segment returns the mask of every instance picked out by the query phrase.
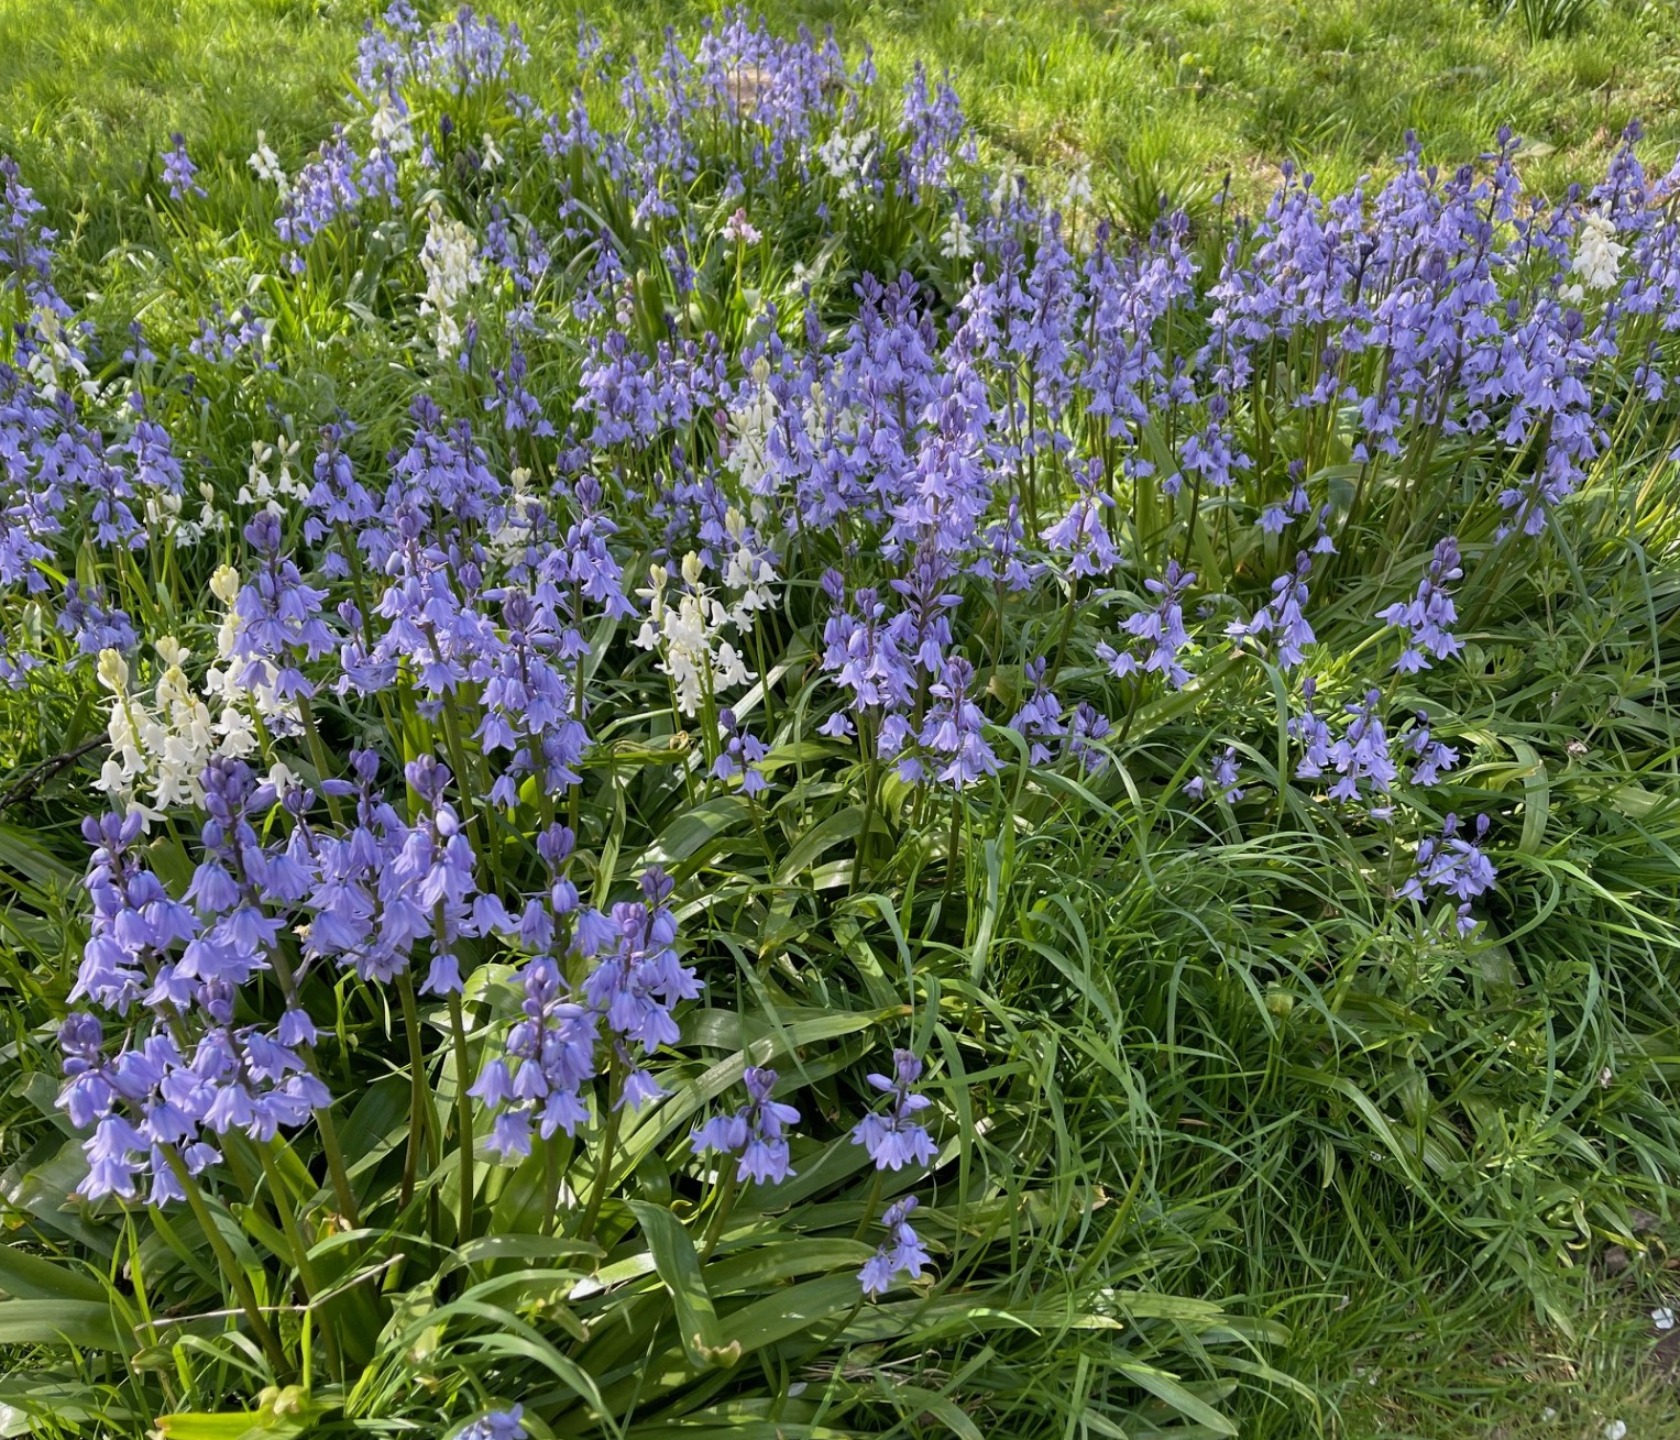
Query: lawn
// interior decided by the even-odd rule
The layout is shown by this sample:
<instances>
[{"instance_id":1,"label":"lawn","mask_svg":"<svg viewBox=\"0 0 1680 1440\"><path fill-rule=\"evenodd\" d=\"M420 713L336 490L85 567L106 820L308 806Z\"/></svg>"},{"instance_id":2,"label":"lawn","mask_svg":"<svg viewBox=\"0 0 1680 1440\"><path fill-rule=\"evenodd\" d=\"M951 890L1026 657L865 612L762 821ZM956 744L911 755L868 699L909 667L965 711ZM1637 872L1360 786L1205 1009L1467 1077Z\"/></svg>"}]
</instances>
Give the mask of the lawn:
<instances>
[{"instance_id":1,"label":"lawn","mask_svg":"<svg viewBox=\"0 0 1680 1440\"><path fill-rule=\"evenodd\" d=\"M979 130L1026 166L1089 166L1131 222L1151 220L1162 198L1204 213L1226 183L1245 205L1265 200L1285 160L1314 171L1332 191L1387 169L1414 131L1431 161L1452 167L1487 150L1502 125L1524 138L1526 179L1544 192L1596 180L1627 122L1639 118L1649 130L1648 152L1662 170L1680 150L1680 34L1673 5L1649 0L1520 0L1508 6L1471 0L1137 3L823 0L758 7L777 28L832 26L846 47L873 46L885 74L900 80L917 60L950 73ZM278 145L318 140L345 110L340 82L369 7L327 0L134 0L134 4L88 0L47 13L27 0L6 0L0 7L0 80L9 98L0 139L63 214L85 212L97 238L171 130L186 129L200 145L238 157L259 121ZM723 6L651 0L640 3L506 5L501 13L520 24L539 57L569 54L582 13L616 43L647 44L663 25L691 25Z\"/></svg>"},{"instance_id":2,"label":"lawn","mask_svg":"<svg viewBox=\"0 0 1680 1440\"><path fill-rule=\"evenodd\" d=\"M1672 5L1623 3L765 3L762 34L695 3L498 4L492 25L426 7L423 28L330 0L0 4L0 236L0 679L0 1433L222 1440L349 1434L841 1440L848 1436L1679 1439L1680 735L1666 681L1680 630L1680 223L1663 179L1680 156L1680 30Z\"/></svg>"}]
</instances>

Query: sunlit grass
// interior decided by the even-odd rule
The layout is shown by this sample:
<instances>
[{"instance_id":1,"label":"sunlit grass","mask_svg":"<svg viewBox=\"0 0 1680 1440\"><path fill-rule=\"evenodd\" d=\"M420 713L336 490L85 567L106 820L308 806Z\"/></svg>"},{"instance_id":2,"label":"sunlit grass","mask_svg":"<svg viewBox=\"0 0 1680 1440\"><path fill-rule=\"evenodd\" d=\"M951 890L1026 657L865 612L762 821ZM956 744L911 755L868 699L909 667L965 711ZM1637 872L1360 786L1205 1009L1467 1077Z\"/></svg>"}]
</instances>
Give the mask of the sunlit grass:
<instances>
[{"instance_id":1,"label":"sunlit grass","mask_svg":"<svg viewBox=\"0 0 1680 1440\"><path fill-rule=\"evenodd\" d=\"M950 70L981 132L1029 165L1090 166L1095 182L1132 221L1147 223L1163 198L1203 214L1226 184L1241 205L1263 203L1284 160L1314 171L1330 189L1383 170L1415 130L1429 158L1451 167L1488 149L1498 128L1508 124L1529 143L1523 171L1531 186L1558 194L1570 181L1593 182L1628 121L1646 123L1650 162L1663 172L1680 148L1680 32L1669 4L1606 0L1585 6L1582 21L1557 38L1534 40L1518 13L1475 0L1143 0L1122 5L1090 0L769 0L758 8L779 28L832 26L848 49L871 45L886 76L901 81L916 60ZM44 192L67 211L86 210L91 247L110 243L137 176L172 129L187 131L196 148L241 163L259 125L279 144L319 139L342 111L340 77L371 6L339 0L88 0L47 11L32 0L0 0L0 84L9 100L0 122L0 147L17 156ZM521 24L538 55L565 56L583 15L617 42L652 48L665 24L689 25L724 6L680 0L610 0L542 5L523 0L498 9Z\"/></svg>"}]
</instances>

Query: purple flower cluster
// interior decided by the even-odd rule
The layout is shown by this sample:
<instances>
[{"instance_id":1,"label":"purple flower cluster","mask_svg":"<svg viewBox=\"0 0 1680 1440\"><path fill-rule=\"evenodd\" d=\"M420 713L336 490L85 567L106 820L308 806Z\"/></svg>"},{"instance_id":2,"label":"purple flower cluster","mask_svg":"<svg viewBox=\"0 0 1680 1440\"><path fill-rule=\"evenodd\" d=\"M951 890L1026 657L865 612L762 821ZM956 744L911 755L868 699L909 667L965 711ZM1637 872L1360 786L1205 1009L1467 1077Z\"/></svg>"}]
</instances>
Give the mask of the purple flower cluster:
<instances>
[{"instance_id":1,"label":"purple flower cluster","mask_svg":"<svg viewBox=\"0 0 1680 1440\"><path fill-rule=\"evenodd\" d=\"M459 1433L456 1440L526 1440L528 1433L523 1424L523 1405L516 1404L505 1410L489 1412L469 1425Z\"/></svg>"},{"instance_id":2,"label":"purple flower cluster","mask_svg":"<svg viewBox=\"0 0 1680 1440\"><path fill-rule=\"evenodd\" d=\"M232 608L237 620L231 652L240 665L239 683L249 688L268 686L283 700L312 697L316 687L305 677L301 666L333 652L336 637L321 616L327 591L306 584L295 562L281 555L281 523L275 514L264 510L249 522L243 535L261 566L254 579L239 591Z\"/></svg>"},{"instance_id":3,"label":"purple flower cluster","mask_svg":"<svg viewBox=\"0 0 1680 1440\"><path fill-rule=\"evenodd\" d=\"M211 362L228 363L246 351L261 351L267 339L267 323L256 314L250 305L242 305L230 316L218 301L211 316L199 318L199 335L188 344L188 353Z\"/></svg>"},{"instance_id":4,"label":"purple flower cluster","mask_svg":"<svg viewBox=\"0 0 1680 1440\"><path fill-rule=\"evenodd\" d=\"M1398 777L1399 771L1390 753L1388 737L1381 715L1381 692L1371 688L1361 701L1347 703L1346 710L1351 718L1341 736L1330 743L1327 755L1328 766L1340 777L1328 791L1332 799L1351 801L1360 798L1363 786L1367 795L1373 791L1387 794ZM1306 769L1298 768L1297 774L1314 775L1314 762L1309 759L1302 762Z\"/></svg>"},{"instance_id":5,"label":"purple flower cluster","mask_svg":"<svg viewBox=\"0 0 1680 1440\"><path fill-rule=\"evenodd\" d=\"M1272 584L1272 598L1246 623L1234 622L1226 629L1229 636L1237 641L1269 634L1273 636L1278 663L1286 669L1293 669L1305 662L1304 648L1317 642L1315 633L1305 614L1309 598L1308 577L1312 569L1312 557L1305 552L1300 552L1294 572L1278 577Z\"/></svg>"},{"instance_id":6,"label":"purple flower cluster","mask_svg":"<svg viewBox=\"0 0 1680 1440\"><path fill-rule=\"evenodd\" d=\"M383 28L368 24L359 48L356 79L363 94L375 96L408 85L445 90L462 97L504 78L510 66L528 60L529 54L517 25L502 26L494 17L480 17L471 6L462 5L451 18L429 29L424 28L407 0L394 0L383 15Z\"/></svg>"},{"instance_id":7,"label":"purple flower cluster","mask_svg":"<svg viewBox=\"0 0 1680 1440\"><path fill-rule=\"evenodd\" d=\"M184 200L190 195L202 198L209 194L196 180L198 168L189 155L183 135L177 132L171 135L171 148L163 158L163 175L171 198L178 201Z\"/></svg>"},{"instance_id":8,"label":"purple flower cluster","mask_svg":"<svg viewBox=\"0 0 1680 1440\"><path fill-rule=\"evenodd\" d=\"M711 768L711 777L723 781L740 778L742 793L750 797L763 793L769 784L760 767L769 752L763 742L741 727L734 711L726 708L719 712L719 734L724 744Z\"/></svg>"},{"instance_id":9,"label":"purple flower cluster","mask_svg":"<svg viewBox=\"0 0 1680 1440\"><path fill-rule=\"evenodd\" d=\"M910 1050L898 1049L893 1053L894 1069L892 1076L871 1072L867 1078L873 1088L892 1097L885 1110L870 1112L859 1121L852 1132L852 1143L864 1146L878 1170L898 1170L909 1164L924 1166L930 1165L936 1152L931 1135L915 1117L931 1105L931 1100L913 1089L922 1074L923 1062Z\"/></svg>"},{"instance_id":10,"label":"purple flower cluster","mask_svg":"<svg viewBox=\"0 0 1680 1440\"><path fill-rule=\"evenodd\" d=\"M1209 777L1197 773L1183 787L1185 795L1196 802L1205 799L1210 787L1218 793L1225 804L1232 805L1244 798L1246 791L1241 785L1236 746L1230 744L1215 758Z\"/></svg>"},{"instance_id":11,"label":"purple flower cluster","mask_svg":"<svg viewBox=\"0 0 1680 1440\"><path fill-rule=\"evenodd\" d=\"M1414 870L1399 891L1400 897L1425 905L1433 895L1442 895L1456 901L1455 927L1459 936L1469 935L1478 924L1472 915L1472 903L1494 886L1498 871L1480 847L1490 826L1488 816L1478 816L1474 828L1474 840L1460 834L1456 815L1446 815L1438 836L1427 837L1418 844Z\"/></svg>"},{"instance_id":12,"label":"purple flower cluster","mask_svg":"<svg viewBox=\"0 0 1680 1440\"><path fill-rule=\"evenodd\" d=\"M677 1001L696 998L702 992L694 969L680 965L674 945L677 931L675 918L665 903L670 897L673 881L655 866L644 873L640 883L643 902L622 902L612 907L607 926L580 924L579 944L583 954L600 957L581 988L585 1001L604 1017L609 1030L615 1035L619 1055L629 1064L629 1045L640 1045L643 1055L651 1055L661 1046L675 1043L680 1034L672 1013ZM664 1093L648 1072L630 1067L624 1079L624 1099L633 1106Z\"/></svg>"},{"instance_id":13,"label":"purple flower cluster","mask_svg":"<svg viewBox=\"0 0 1680 1440\"><path fill-rule=\"evenodd\" d=\"M1196 573L1183 570L1176 560L1169 560L1163 578L1147 577L1144 585L1157 600L1153 608L1127 617L1120 626L1138 643L1132 649L1118 650L1105 643L1098 646L1097 654L1117 677L1138 673L1161 674L1175 690L1184 687L1191 675L1179 658L1192 644L1185 626L1182 607L1183 596L1196 583Z\"/></svg>"},{"instance_id":14,"label":"purple flower cluster","mask_svg":"<svg viewBox=\"0 0 1680 1440\"><path fill-rule=\"evenodd\" d=\"M470 1092L495 1117L488 1146L504 1158L529 1154L533 1128L544 1141L560 1130L571 1136L590 1118L581 1091L595 1077L600 1018L593 1010L568 998L560 968L550 956L539 956L526 963L520 977L522 1019L509 1032L504 1043L505 1055L487 1062Z\"/></svg>"},{"instance_id":15,"label":"purple flower cluster","mask_svg":"<svg viewBox=\"0 0 1680 1440\"><path fill-rule=\"evenodd\" d=\"M1100 772L1108 761L1099 744L1110 734L1111 721L1087 701L1079 701L1071 712L1065 710L1059 698L1049 687L1046 660L1041 657L1027 662L1022 673L1033 689L1008 724L1028 741L1028 763L1039 767L1067 755L1077 759L1088 775Z\"/></svg>"},{"instance_id":16,"label":"purple flower cluster","mask_svg":"<svg viewBox=\"0 0 1680 1440\"><path fill-rule=\"evenodd\" d=\"M796 1172L791 1167L787 1133L790 1126L797 1124L800 1116L796 1108L769 1098L778 1078L775 1070L748 1066L742 1077L749 1096L748 1103L732 1114L712 1117L693 1133L691 1144L696 1155L711 1154L737 1156L737 1180L776 1185Z\"/></svg>"},{"instance_id":17,"label":"purple flower cluster","mask_svg":"<svg viewBox=\"0 0 1680 1440\"><path fill-rule=\"evenodd\" d=\"M701 993L694 969L680 966L675 949L676 922L663 902L670 896L671 880L655 868L644 873L641 883L642 902L620 902L608 913L582 906L565 871L573 846L570 832L557 825L539 841L552 880L545 894L530 900L509 927L522 943L543 952L526 963L519 976L523 1019L508 1032L501 1055L487 1061L471 1091L496 1118L489 1143L502 1156L528 1154L533 1126L544 1140L560 1129L572 1135L590 1116L582 1091L607 1067L617 1088L611 1103L636 1109L667 1093L639 1060L678 1040L680 1032L671 1012L677 1003ZM592 968L575 990L567 984L558 955L592 963Z\"/></svg>"},{"instance_id":18,"label":"purple flower cluster","mask_svg":"<svg viewBox=\"0 0 1680 1440\"><path fill-rule=\"evenodd\" d=\"M1457 612L1447 585L1462 578L1463 573L1456 538L1449 536L1439 542L1413 599L1409 602L1396 602L1378 613L1377 618L1389 625L1405 628L1408 641L1394 668L1402 673L1411 674L1430 667L1430 658L1445 659L1460 653L1462 644L1450 629L1457 622Z\"/></svg>"},{"instance_id":19,"label":"purple flower cluster","mask_svg":"<svg viewBox=\"0 0 1680 1440\"><path fill-rule=\"evenodd\" d=\"M90 1168L80 1190L88 1198L137 1196L139 1176L150 1174L150 1204L182 1198L182 1181L218 1161L222 1137L234 1130L260 1142L303 1124L331 1100L309 1057L316 1027L284 983L288 1002L277 1024L240 1023L235 1014L241 988L259 973L285 968L279 921L271 910L301 896L308 874L292 845L263 847L252 822L278 803L274 787L258 783L243 762L213 762L205 777L204 854L183 901L174 899L137 850L142 815L86 820L83 831L95 849L88 882L93 908L91 932L72 995L125 1019L124 1043L113 1059L104 1055L104 1026L92 1012L73 1012L60 1031L67 1082L58 1102L76 1126L94 1131L85 1148Z\"/></svg>"},{"instance_id":20,"label":"purple flower cluster","mask_svg":"<svg viewBox=\"0 0 1680 1440\"><path fill-rule=\"evenodd\" d=\"M935 702L929 706L919 730L902 714L888 714L880 730L879 753L882 759L894 762L900 779L917 784L930 776L960 791L999 771L1000 761L983 735L984 716L969 694L974 669L970 661L957 655L946 660L940 678L927 687Z\"/></svg>"},{"instance_id":21,"label":"purple flower cluster","mask_svg":"<svg viewBox=\"0 0 1680 1440\"><path fill-rule=\"evenodd\" d=\"M1077 493L1065 515L1042 531L1040 536L1058 568L1070 576L1105 576L1121 564L1121 557L1110 536L1104 517L1104 511L1113 507L1114 498L1101 488L1100 477L1094 464L1090 470L1076 472Z\"/></svg>"},{"instance_id":22,"label":"purple flower cluster","mask_svg":"<svg viewBox=\"0 0 1680 1440\"><path fill-rule=\"evenodd\" d=\"M1313 707L1318 685L1312 676L1303 683L1304 709L1288 721L1288 734L1302 749L1295 771L1297 778L1315 779L1332 772L1339 777L1327 792L1332 799L1346 802L1377 801L1370 811L1375 818L1387 818L1393 811L1386 798L1401 776L1401 765L1410 761L1409 782L1422 788L1437 784L1441 773L1457 766L1458 751L1434 737L1427 712L1418 712L1413 725L1398 737L1391 737L1383 720L1383 692L1369 688L1361 700L1346 703L1347 721L1339 736Z\"/></svg>"},{"instance_id":23,"label":"purple flower cluster","mask_svg":"<svg viewBox=\"0 0 1680 1440\"><path fill-rule=\"evenodd\" d=\"M931 1259L908 1219L920 1203L915 1195L907 1195L892 1203L883 1214L881 1222L888 1236L859 1272L859 1282L866 1296L875 1298L887 1292L900 1273L908 1279L919 1279Z\"/></svg>"},{"instance_id":24,"label":"purple flower cluster","mask_svg":"<svg viewBox=\"0 0 1680 1440\"><path fill-rule=\"evenodd\" d=\"M123 610L107 604L103 590L97 585L85 587L75 580L66 581L62 603L56 618L57 627L63 633L74 637L78 651L85 655L96 655L103 650L110 649L125 653L132 651L139 641L130 618Z\"/></svg>"},{"instance_id":25,"label":"purple flower cluster","mask_svg":"<svg viewBox=\"0 0 1680 1440\"><path fill-rule=\"evenodd\" d=\"M303 252L317 236L328 230L339 217L354 213L363 198L365 177L361 160L341 130L330 140L323 142L315 159L302 167L284 192L280 214L274 223L278 236L291 247L288 262L293 271L300 274L305 267Z\"/></svg>"}]
</instances>

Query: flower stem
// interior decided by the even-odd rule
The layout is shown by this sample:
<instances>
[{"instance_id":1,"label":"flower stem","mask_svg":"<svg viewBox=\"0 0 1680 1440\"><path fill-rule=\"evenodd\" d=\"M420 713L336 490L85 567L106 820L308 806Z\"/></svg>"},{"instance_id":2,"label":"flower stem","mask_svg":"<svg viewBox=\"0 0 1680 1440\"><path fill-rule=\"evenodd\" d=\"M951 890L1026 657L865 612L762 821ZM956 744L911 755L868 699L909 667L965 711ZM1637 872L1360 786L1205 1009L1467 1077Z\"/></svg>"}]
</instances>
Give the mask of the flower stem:
<instances>
[{"instance_id":1,"label":"flower stem","mask_svg":"<svg viewBox=\"0 0 1680 1440\"><path fill-rule=\"evenodd\" d=\"M854 1234L854 1240L862 1240L874 1222L881 1195L883 1180L883 1173L878 1167L873 1177L866 1202L862 1211L862 1217Z\"/></svg>"},{"instance_id":2,"label":"flower stem","mask_svg":"<svg viewBox=\"0 0 1680 1440\"><path fill-rule=\"evenodd\" d=\"M425 1078L420 1024L411 976L405 971L398 979L397 985L407 1037L411 1078L411 1106L408 1141L398 1205L406 1206L413 1193L429 1103Z\"/></svg>"},{"instance_id":3,"label":"flower stem","mask_svg":"<svg viewBox=\"0 0 1680 1440\"><path fill-rule=\"evenodd\" d=\"M292 1250L300 1283L312 1305L321 1289L309 1256L309 1245L299 1226L294 1206L294 1198L285 1184L271 1152L278 1142L257 1146L259 1161L272 1193L283 1231ZM329 1320L321 1326L329 1366L341 1383L344 1375L335 1326Z\"/></svg>"},{"instance_id":4,"label":"flower stem","mask_svg":"<svg viewBox=\"0 0 1680 1440\"><path fill-rule=\"evenodd\" d=\"M360 1226L360 1219L345 1161L329 1107L323 1107L314 1112L331 1182L343 1217L352 1229Z\"/></svg>"},{"instance_id":5,"label":"flower stem","mask_svg":"<svg viewBox=\"0 0 1680 1440\"><path fill-rule=\"evenodd\" d=\"M1078 577L1070 575L1068 583L1068 595L1059 632L1054 659L1046 686L1053 687L1057 681L1065 659L1077 612L1077 599Z\"/></svg>"},{"instance_id":6,"label":"flower stem","mask_svg":"<svg viewBox=\"0 0 1680 1440\"><path fill-rule=\"evenodd\" d=\"M183 1191L188 1205L204 1233L220 1267L232 1286L254 1334L277 1377L289 1372L288 1361L273 1331L264 1318L249 1279L222 1235L195 1177L190 1174L174 1145L165 1145L160 1148Z\"/></svg>"},{"instance_id":7,"label":"flower stem","mask_svg":"<svg viewBox=\"0 0 1680 1440\"><path fill-rule=\"evenodd\" d=\"M952 790L951 820L948 838L947 867L945 889L945 899L949 901L955 886L962 805L960 791Z\"/></svg>"},{"instance_id":8,"label":"flower stem","mask_svg":"<svg viewBox=\"0 0 1680 1440\"><path fill-rule=\"evenodd\" d=\"M586 1241L593 1240L594 1231L610 1180L612 1154L616 1147L622 1116L622 1082L620 1061L615 1053L610 1064L608 1092L608 1109L593 1186L579 1232L579 1238Z\"/></svg>"},{"instance_id":9,"label":"flower stem","mask_svg":"<svg viewBox=\"0 0 1680 1440\"><path fill-rule=\"evenodd\" d=\"M712 1217L705 1236L699 1258L702 1263L709 1259L718 1244L732 1209L739 1187L738 1169L731 1168L719 1187Z\"/></svg>"},{"instance_id":10,"label":"flower stem","mask_svg":"<svg viewBox=\"0 0 1680 1440\"><path fill-rule=\"evenodd\" d=\"M559 1137L555 1135L542 1142L544 1166L544 1195L546 1202L539 1233L546 1235L553 1234L559 1209L560 1174L558 1153Z\"/></svg>"},{"instance_id":11,"label":"flower stem","mask_svg":"<svg viewBox=\"0 0 1680 1440\"><path fill-rule=\"evenodd\" d=\"M324 783L332 778L326 753L308 697L300 692L295 700L311 759L317 772L318 781L323 782L322 794L334 825L343 828L343 817L338 798L326 790Z\"/></svg>"},{"instance_id":12,"label":"flower stem","mask_svg":"<svg viewBox=\"0 0 1680 1440\"><path fill-rule=\"evenodd\" d=\"M471 1239L475 1172L472 1115L472 1100L468 1093L469 1077L467 1043L461 995L452 991L448 1000L456 1073L456 1099L460 1186L457 1245L462 1245Z\"/></svg>"}]
</instances>

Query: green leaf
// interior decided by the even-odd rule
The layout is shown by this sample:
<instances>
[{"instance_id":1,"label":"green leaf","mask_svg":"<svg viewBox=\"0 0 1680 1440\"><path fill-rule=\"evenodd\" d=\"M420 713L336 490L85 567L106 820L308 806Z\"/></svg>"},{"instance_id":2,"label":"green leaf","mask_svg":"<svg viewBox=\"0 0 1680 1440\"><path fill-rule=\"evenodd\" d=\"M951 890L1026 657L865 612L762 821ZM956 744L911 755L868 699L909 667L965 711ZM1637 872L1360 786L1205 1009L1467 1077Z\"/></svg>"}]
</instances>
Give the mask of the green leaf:
<instances>
[{"instance_id":1,"label":"green leaf","mask_svg":"<svg viewBox=\"0 0 1680 1440\"><path fill-rule=\"evenodd\" d=\"M724 1330L743 1355L792 1337L812 1327L844 1316L858 1305L861 1294L855 1274L806 1282L776 1292L731 1314Z\"/></svg>"},{"instance_id":2,"label":"green leaf","mask_svg":"<svg viewBox=\"0 0 1680 1440\"><path fill-rule=\"evenodd\" d=\"M288 1386L283 1389L267 1388L261 1395L263 1403L257 1410L210 1413L179 1413L157 1417L156 1429L167 1440L285 1440L308 1433L328 1407L316 1401L298 1386Z\"/></svg>"},{"instance_id":3,"label":"green leaf","mask_svg":"<svg viewBox=\"0 0 1680 1440\"><path fill-rule=\"evenodd\" d=\"M369 1086L339 1131L339 1141L353 1174L373 1165L406 1134L411 1092L409 1081L405 1075L388 1075Z\"/></svg>"},{"instance_id":4,"label":"green leaf","mask_svg":"<svg viewBox=\"0 0 1680 1440\"><path fill-rule=\"evenodd\" d=\"M59 859L41 843L38 834L9 825L0 825L0 867L9 870L31 882L39 891L48 892L78 883L80 879L79 873Z\"/></svg>"},{"instance_id":5,"label":"green leaf","mask_svg":"<svg viewBox=\"0 0 1680 1440\"><path fill-rule=\"evenodd\" d=\"M648 1241L658 1276L673 1298L681 1342L692 1363L699 1369L735 1365L742 1353L739 1342L724 1342L710 1292L703 1277L699 1258L688 1232L668 1209L645 1201L629 1200L628 1205Z\"/></svg>"},{"instance_id":6,"label":"green leaf","mask_svg":"<svg viewBox=\"0 0 1680 1440\"><path fill-rule=\"evenodd\" d=\"M1220 1435L1234 1436L1239 1433L1236 1425L1189 1390L1173 1376L1166 1372L1139 1362L1122 1360L1115 1363L1118 1369L1134 1382L1189 1419L1204 1426Z\"/></svg>"},{"instance_id":7,"label":"green leaf","mask_svg":"<svg viewBox=\"0 0 1680 1440\"><path fill-rule=\"evenodd\" d=\"M0 1290L17 1299L75 1300L100 1304L105 1304L105 1291L97 1279L83 1272L23 1251L12 1244L0 1248Z\"/></svg>"},{"instance_id":8,"label":"green leaf","mask_svg":"<svg viewBox=\"0 0 1680 1440\"><path fill-rule=\"evenodd\" d=\"M900 1414L909 1416L928 1415L939 1421L946 1431L962 1440L986 1440L981 1431L974 1421L946 1395L920 1387L887 1381L882 1375L881 1382L895 1405L900 1406Z\"/></svg>"},{"instance_id":9,"label":"green leaf","mask_svg":"<svg viewBox=\"0 0 1680 1440\"><path fill-rule=\"evenodd\" d=\"M118 1351L124 1348L112 1320L109 1305L103 1301L63 1299L14 1299L0 1302L0 1344L56 1346L72 1345L88 1349Z\"/></svg>"},{"instance_id":10,"label":"green leaf","mask_svg":"<svg viewBox=\"0 0 1680 1440\"><path fill-rule=\"evenodd\" d=\"M785 856L777 872L779 879L784 883L790 882L812 866L819 857L835 846L856 839L861 833L865 812L862 807L854 805L833 813L805 832Z\"/></svg>"},{"instance_id":11,"label":"green leaf","mask_svg":"<svg viewBox=\"0 0 1680 1440\"><path fill-rule=\"evenodd\" d=\"M62 1138L55 1134L49 1137L18 1164L8 1169L0 1186L0 1195L15 1210L29 1214L40 1224L86 1247L97 1255L110 1256L114 1246L109 1232L84 1220L84 1208L70 1199L88 1171L80 1137Z\"/></svg>"},{"instance_id":12,"label":"green leaf","mask_svg":"<svg viewBox=\"0 0 1680 1440\"><path fill-rule=\"evenodd\" d=\"M742 1416L718 1424L662 1423L636 1427L627 1433L631 1440L857 1440L857 1431L850 1429L838 1429L825 1425L807 1425L777 1420L773 1421Z\"/></svg>"},{"instance_id":13,"label":"green leaf","mask_svg":"<svg viewBox=\"0 0 1680 1440\"><path fill-rule=\"evenodd\" d=\"M874 1247L862 1241L835 1239L789 1239L757 1244L746 1250L715 1261L707 1267L710 1289L714 1296L749 1291L780 1283L797 1275L834 1271L856 1272L873 1253Z\"/></svg>"},{"instance_id":14,"label":"green leaf","mask_svg":"<svg viewBox=\"0 0 1680 1440\"><path fill-rule=\"evenodd\" d=\"M183 1413L157 1417L157 1431L168 1440L266 1440L270 1433L261 1412L255 1411L216 1413ZM295 1429L286 1433L297 1434Z\"/></svg>"},{"instance_id":15,"label":"green leaf","mask_svg":"<svg viewBox=\"0 0 1680 1440\"><path fill-rule=\"evenodd\" d=\"M500 1234L477 1238L458 1248L450 1262L443 1267L442 1274L462 1266L487 1261L509 1259L547 1259L596 1258L603 1253L599 1246L587 1241L527 1234Z\"/></svg>"},{"instance_id":16,"label":"green leaf","mask_svg":"<svg viewBox=\"0 0 1680 1440\"><path fill-rule=\"evenodd\" d=\"M656 841L643 852L633 867L638 871L654 864L669 869L691 858L732 829L750 819L752 805L739 795L729 794L707 800L680 815L667 826Z\"/></svg>"}]
</instances>

